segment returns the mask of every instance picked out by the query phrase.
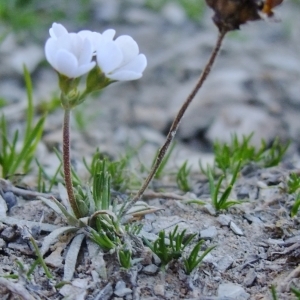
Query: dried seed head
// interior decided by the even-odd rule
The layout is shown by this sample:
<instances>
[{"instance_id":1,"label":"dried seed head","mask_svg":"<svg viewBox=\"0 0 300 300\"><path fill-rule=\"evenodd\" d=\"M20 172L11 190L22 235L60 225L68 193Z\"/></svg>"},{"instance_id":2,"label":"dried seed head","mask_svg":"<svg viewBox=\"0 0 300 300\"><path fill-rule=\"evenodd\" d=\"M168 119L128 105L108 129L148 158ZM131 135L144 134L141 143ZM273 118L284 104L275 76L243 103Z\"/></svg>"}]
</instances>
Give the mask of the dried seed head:
<instances>
[{"instance_id":1,"label":"dried seed head","mask_svg":"<svg viewBox=\"0 0 300 300\"><path fill-rule=\"evenodd\" d=\"M273 13L272 9L283 2L283 0L206 0L207 5L213 9L215 13L213 19L216 25L220 31L229 31L239 29L240 25L245 23L248 21L253 21L261 19L262 13L268 15L266 16L271 17Z\"/></svg>"}]
</instances>

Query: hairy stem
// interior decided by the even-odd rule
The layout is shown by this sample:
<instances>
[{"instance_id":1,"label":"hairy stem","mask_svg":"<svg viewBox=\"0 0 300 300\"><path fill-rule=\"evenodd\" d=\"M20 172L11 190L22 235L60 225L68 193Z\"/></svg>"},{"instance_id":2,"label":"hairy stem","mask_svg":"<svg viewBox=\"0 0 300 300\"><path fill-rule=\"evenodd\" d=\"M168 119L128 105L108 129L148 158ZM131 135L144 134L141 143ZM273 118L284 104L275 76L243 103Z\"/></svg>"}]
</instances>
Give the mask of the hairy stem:
<instances>
[{"instance_id":1,"label":"hairy stem","mask_svg":"<svg viewBox=\"0 0 300 300\"><path fill-rule=\"evenodd\" d=\"M64 174L65 184L69 200L69 202L76 217L79 218L81 217L80 212L77 205L73 189L72 178L71 170L70 149L70 115L71 111L69 108L65 108L64 113L63 134L63 164Z\"/></svg>"},{"instance_id":2,"label":"hairy stem","mask_svg":"<svg viewBox=\"0 0 300 300\"><path fill-rule=\"evenodd\" d=\"M169 132L163 145L159 150L155 163L152 168L148 176L145 180L142 186L133 199L129 202L124 210L122 215L124 216L128 211L141 197L153 178L163 159L169 147L175 136L179 126L181 120L190 104L203 84L209 74L217 56L219 52L223 41L227 31L222 31L224 32L220 32L214 48L209 59L198 80L197 83L181 107L174 120L170 128Z\"/></svg>"}]
</instances>

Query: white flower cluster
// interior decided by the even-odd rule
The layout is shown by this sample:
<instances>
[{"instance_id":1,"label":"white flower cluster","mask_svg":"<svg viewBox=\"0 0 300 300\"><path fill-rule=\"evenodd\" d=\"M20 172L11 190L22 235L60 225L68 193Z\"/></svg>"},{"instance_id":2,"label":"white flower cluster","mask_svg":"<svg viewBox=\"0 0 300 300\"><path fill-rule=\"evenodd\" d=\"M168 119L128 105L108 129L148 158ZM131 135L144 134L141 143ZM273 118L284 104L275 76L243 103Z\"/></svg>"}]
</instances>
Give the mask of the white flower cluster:
<instances>
[{"instance_id":1,"label":"white flower cluster","mask_svg":"<svg viewBox=\"0 0 300 300\"><path fill-rule=\"evenodd\" d=\"M115 30L111 29L106 30L102 34L86 30L81 31L77 33L69 33L63 25L54 23L49 31L50 36L45 45L45 53L48 61L56 71L70 78L76 78L81 76L90 71L95 67L96 63L108 79L115 81L126 81L140 79L147 65L147 60L144 54L139 54L139 47L132 37L126 35L120 36L114 40ZM95 55L96 61L92 60Z\"/></svg>"}]
</instances>

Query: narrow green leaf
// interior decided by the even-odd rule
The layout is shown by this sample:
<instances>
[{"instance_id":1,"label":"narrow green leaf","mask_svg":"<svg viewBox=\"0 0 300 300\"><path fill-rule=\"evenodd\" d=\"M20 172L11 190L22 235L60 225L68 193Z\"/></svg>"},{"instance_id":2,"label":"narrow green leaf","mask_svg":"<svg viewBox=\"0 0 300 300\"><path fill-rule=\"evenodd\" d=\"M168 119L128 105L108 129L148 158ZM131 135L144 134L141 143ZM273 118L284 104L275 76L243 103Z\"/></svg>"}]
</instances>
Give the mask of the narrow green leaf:
<instances>
[{"instance_id":1,"label":"narrow green leaf","mask_svg":"<svg viewBox=\"0 0 300 300\"><path fill-rule=\"evenodd\" d=\"M18 156L13 165L11 168L11 172L12 174L16 172L17 169L20 165L23 160L27 158L26 157L30 151L32 143L34 143L36 136L38 136L40 131L42 129L45 119L45 117L42 117L30 133L27 140Z\"/></svg>"},{"instance_id":2,"label":"narrow green leaf","mask_svg":"<svg viewBox=\"0 0 300 300\"><path fill-rule=\"evenodd\" d=\"M175 148L176 144L177 143L173 142L170 147L168 151L164 157L160 165L157 170L154 178L158 179L161 178L162 174L163 173L166 166ZM154 165L157 157L158 152L157 152L154 159L152 163L152 167Z\"/></svg>"},{"instance_id":3,"label":"narrow green leaf","mask_svg":"<svg viewBox=\"0 0 300 300\"><path fill-rule=\"evenodd\" d=\"M232 186L228 186L222 195L218 202L218 207L219 209L223 209L225 204L229 197L232 189Z\"/></svg>"},{"instance_id":4,"label":"narrow green leaf","mask_svg":"<svg viewBox=\"0 0 300 300\"><path fill-rule=\"evenodd\" d=\"M33 91L31 77L26 66L24 64L23 67L23 71L25 82L26 89L27 95L27 110L26 123L26 127L24 141L24 147L23 145L24 148L27 143L28 145L28 141L32 139L30 137L31 135L32 125L34 113L33 99L32 94L33 96Z\"/></svg>"},{"instance_id":5,"label":"narrow green leaf","mask_svg":"<svg viewBox=\"0 0 300 300\"><path fill-rule=\"evenodd\" d=\"M291 212L291 217L293 217L297 215L300 205L300 193L298 193L295 197L295 201L292 207Z\"/></svg>"}]
</instances>

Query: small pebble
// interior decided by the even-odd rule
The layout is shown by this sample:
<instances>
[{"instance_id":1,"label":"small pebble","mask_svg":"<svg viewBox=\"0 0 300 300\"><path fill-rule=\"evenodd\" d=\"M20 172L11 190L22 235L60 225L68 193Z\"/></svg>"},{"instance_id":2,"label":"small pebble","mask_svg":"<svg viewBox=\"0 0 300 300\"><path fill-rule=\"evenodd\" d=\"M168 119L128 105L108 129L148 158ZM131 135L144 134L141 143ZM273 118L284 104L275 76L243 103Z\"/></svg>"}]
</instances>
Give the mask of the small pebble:
<instances>
[{"instance_id":1,"label":"small pebble","mask_svg":"<svg viewBox=\"0 0 300 300\"><path fill-rule=\"evenodd\" d=\"M243 231L232 221L231 221L229 226L232 231L237 235L242 236L244 235Z\"/></svg>"},{"instance_id":2,"label":"small pebble","mask_svg":"<svg viewBox=\"0 0 300 300\"><path fill-rule=\"evenodd\" d=\"M217 230L215 226L211 226L206 229L200 231L200 238L206 240L212 240L217 234Z\"/></svg>"},{"instance_id":3,"label":"small pebble","mask_svg":"<svg viewBox=\"0 0 300 300\"><path fill-rule=\"evenodd\" d=\"M224 298L224 300L226 296L226 298L234 300L234 299L239 300L246 300L250 298L250 295L247 293L245 291L241 286L236 284L230 283L222 283L224 284L220 284L218 290L218 296Z\"/></svg>"},{"instance_id":4,"label":"small pebble","mask_svg":"<svg viewBox=\"0 0 300 300\"><path fill-rule=\"evenodd\" d=\"M133 299L133 295L131 294L129 294L125 296L125 300L132 300Z\"/></svg>"},{"instance_id":5,"label":"small pebble","mask_svg":"<svg viewBox=\"0 0 300 300\"><path fill-rule=\"evenodd\" d=\"M115 288L115 289L119 289L122 288L120 289L126 288L126 285L124 281L121 280L117 282Z\"/></svg>"},{"instance_id":6,"label":"small pebble","mask_svg":"<svg viewBox=\"0 0 300 300\"><path fill-rule=\"evenodd\" d=\"M226 255L220 259L216 264L217 269L222 272L223 272L230 268L233 262L234 262L233 258L229 255Z\"/></svg>"},{"instance_id":7,"label":"small pebble","mask_svg":"<svg viewBox=\"0 0 300 300\"><path fill-rule=\"evenodd\" d=\"M223 226L229 226L229 224L232 220L230 216L224 214L220 214L217 218L217 221Z\"/></svg>"},{"instance_id":8,"label":"small pebble","mask_svg":"<svg viewBox=\"0 0 300 300\"><path fill-rule=\"evenodd\" d=\"M257 277L257 282L260 286L264 286L266 284L267 278L266 280L266 275L264 274L258 274ZM277 273L279 270L280 269L277 269Z\"/></svg>"},{"instance_id":9,"label":"small pebble","mask_svg":"<svg viewBox=\"0 0 300 300\"><path fill-rule=\"evenodd\" d=\"M257 276L256 271L255 273L254 269L250 269L246 276L244 280L244 284L247 288L248 287L252 286Z\"/></svg>"},{"instance_id":10,"label":"small pebble","mask_svg":"<svg viewBox=\"0 0 300 300\"><path fill-rule=\"evenodd\" d=\"M143 268L143 273L147 275L154 275L158 273L159 269L155 264L151 264Z\"/></svg>"},{"instance_id":11,"label":"small pebble","mask_svg":"<svg viewBox=\"0 0 300 300\"><path fill-rule=\"evenodd\" d=\"M252 175L253 177L253 173L255 174L259 168L258 168L257 164L253 163L251 163L247 164L247 165L243 167L241 172L244 177L247 176Z\"/></svg>"},{"instance_id":12,"label":"small pebble","mask_svg":"<svg viewBox=\"0 0 300 300\"><path fill-rule=\"evenodd\" d=\"M144 247L144 248L141 254L141 258L143 259L141 262L142 265L150 265L152 262L153 253L149 247Z\"/></svg>"},{"instance_id":13,"label":"small pebble","mask_svg":"<svg viewBox=\"0 0 300 300\"><path fill-rule=\"evenodd\" d=\"M2 231L1 236L5 241L10 242L14 240L18 237L18 232L12 227L8 227L6 228Z\"/></svg>"},{"instance_id":14,"label":"small pebble","mask_svg":"<svg viewBox=\"0 0 300 300\"><path fill-rule=\"evenodd\" d=\"M0 239L0 249L2 249L6 247L6 243L1 237Z\"/></svg>"},{"instance_id":15,"label":"small pebble","mask_svg":"<svg viewBox=\"0 0 300 300\"><path fill-rule=\"evenodd\" d=\"M214 216L216 215L216 211L214 207L210 204L204 204L206 205L202 206L203 210L213 216Z\"/></svg>"},{"instance_id":16,"label":"small pebble","mask_svg":"<svg viewBox=\"0 0 300 300\"><path fill-rule=\"evenodd\" d=\"M2 194L3 198L5 201L7 205L9 211L13 206L15 206L17 203L17 199L14 193L13 193L9 191Z\"/></svg>"},{"instance_id":17,"label":"small pebble","mask_svg":"<svg viewBox=\"0 0 300 300\"><path fill-rule=\"evenodd\" d=\"M219 276L216 276L212 278L213 280L217 282L221 282L222 280L223 279Z\"/></svg>"},{"instance_id":18,"label":"small pebble","mask_svg":"<svg viewBox=\"0 0 300 300\"><path fill-rule=\"evenodd\" d=\"M254 216L250 214L248 214L246 213L243 217L251 223L256 223L261 224L263 223L259 218Z\"/></svg>"},{"instance_id":19,"label":"small pebble","mask_svg":"<svg viewBox=\"0 0 300 300\"><path fill-rule=\"evenodd\" d=\"M119 297L125 297L127 295L132 293L132 290L128 288L126 288L126 285L124 281L118 281L115 288L114 294Z\"/></svg>"},{"instance_id":20,"label":"small pebble","mask_svg":"<svg viewBox=\"0 0 300 300\"><path fill-rule=\"evenodd\" d=\"M160 284L158 284L153 287L153 288L155 295L159 296L164 297L165 291L165 286Z\"/></svg>"},{"instance_id":21,"label":"small pebble","mask_svg":"<svg viewBox=\"0 0 300 300\"><path fill-rule=\"evenodd\" d=\"M242 199L249 198L250 196L250 194L249 190L246 186L242 186L238 191L237 193L237 197L238 199Z\"/></svg>"},{"instance_id":22,"label":"small pebble","mask_svg":"<svg viewBox=\"0 0 300 300\"><path fill-rule=\"evenodd\" d=\"M113 288L111 283L108 283L96 296L94 300L107 300L111 299L111 297L113 294Z\"/></svg>"},{"instance_id":23,"label":"small pebble","mask_svg":"<svg viewBox=\"0 0 300 300\"><path fill-rule=\"evenodd\" d=\"M160 266L161 262L161 259L154 253L152 253L152 260L155 265Z\"/></svg>"},{"instance_id":24,"label":"small pebble","mask_svg":"<svg viewBox=\"0 0 300 300\"><path fill-rule=\"evenodd\" d=\"M264 189L268 188L268 185L262 181L258 181L257 183L257 187Z\"/></svg>"},{"instance_id":25,"label":"small pebble","mask_svg":"<svg viewBox=\"0 0 300 300\"><path fill-rule=\"evenodd\" d=\"M29 247L27 244L23 244L12 242L13 243L8 243L7 247L11 249L19 251L24 254L27 255L32 255L34 253Z\"/></svg>"}]
</instances>

